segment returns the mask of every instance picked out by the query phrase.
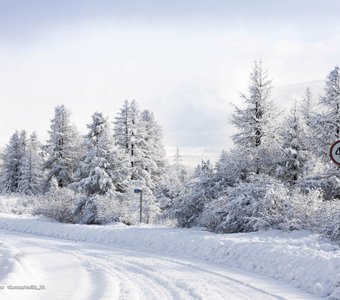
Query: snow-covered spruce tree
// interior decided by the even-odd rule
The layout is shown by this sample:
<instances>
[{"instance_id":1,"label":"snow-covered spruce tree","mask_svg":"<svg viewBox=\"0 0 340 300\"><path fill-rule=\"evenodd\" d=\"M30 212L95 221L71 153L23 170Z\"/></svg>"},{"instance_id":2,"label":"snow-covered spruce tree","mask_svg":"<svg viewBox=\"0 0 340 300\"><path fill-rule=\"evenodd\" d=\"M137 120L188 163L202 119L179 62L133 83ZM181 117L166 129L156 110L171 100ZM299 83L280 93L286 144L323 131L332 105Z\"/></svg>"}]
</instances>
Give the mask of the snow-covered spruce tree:
<instances>
[{"instance_id":1,"label":"snow-covered spruce tree","mask_svg":"<svg viewBox=\"0 0 340 300\"><path fill-rule=\"evenodd\" d=\"M3 154L2 182L3 188L4 188L4 192L8 193L12 193L19 192L19 183L21 175L21 167L23 163L23 159L25 155L27 143L26 137L26 133L23 129L20 134L17 130L12 136L9 143L6 147Z\"/></svg>"},{"instance_id":2,"label":"snow-covered spruce tree","mask_svg":"<svg viewBox=\"0 0 340 300\"><path fill-rule=\"evenodd\" d=\"M20 168L20 177L18 185L18 192L29 195L37 195L43 192L44 179L43 166L43 160L39 152L40 148L40 144L38 141L37 136L34 132L30 137L27 144L27 149L24 154Z\"/></svg>"},{"instance_id":3,"label":"snow-covered spruce tree","mask_svg":"<svg viewBox=\"0 0 340 300\"><path fill-rule=\"evenodd\" d=\"M258 174L263 173L266 169L266 173L272 166L268 165L273 143L276 139L276 129L275 118L277 114L274 106L270 99L272 86L266 71L264 71L261 62L255 62L253 70L250 76L249 95L240 94L245 103L245 108L241 108L234 106L235 110L231 122L236 128L238 132L232 136L233 140L238 148L238 151L243 153L244 157L248 157L253 164L249 167L249 171Z\"/></svg>"},{"instance_id":4,"label":"snow-covered spruce tree","mask_svg":"<svg viewBox=\"0 0 340 300\"><path fill-rule=\"evenodd\" d=\"M74 179L74 172L79 153L79 141L75 128L71 123L71 112L63 105L55 107L55 115L51 122L49 134L50 136L45 146L45 150L47 155L47 159L45 163L45 167L47 171L47 186L49 182L54 176L57 181L59 187L67 187Z\"/></svg>"},{"instance_id":5,"label":"snow-covered spruce tree","mask_svg":"<svg viewBox=\"0 0 340 300\"><path fill-rule=\"evenodd\" d=\"M119 149L115 149L108 121L101 113L95 112L92 117L92 123L87 125L89 131L85 138L85 153L81 160L77 174L78 181L70 185L75 189L88 195L92 195L97 194L102 195L107 194L111 194L116 191L122 192L126 190L129 182L129 177L128 162L126 154Z\"/></svg>"}]
</instances>

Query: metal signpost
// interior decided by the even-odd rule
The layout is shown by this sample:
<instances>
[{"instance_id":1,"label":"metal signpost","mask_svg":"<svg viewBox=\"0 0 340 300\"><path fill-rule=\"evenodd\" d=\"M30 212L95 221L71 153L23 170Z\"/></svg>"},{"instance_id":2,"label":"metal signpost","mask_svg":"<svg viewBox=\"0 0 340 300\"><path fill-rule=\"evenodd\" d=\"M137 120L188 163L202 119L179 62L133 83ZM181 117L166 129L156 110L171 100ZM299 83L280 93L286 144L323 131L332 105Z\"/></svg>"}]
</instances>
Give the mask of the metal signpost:
<instances>
[{"instance_id":1,"label":"metal signpost","mask_svg":"<svg viewBox=\"0 0 340 300\"><path fill-rule=\"evenodd\" d=\"M134 189L134 193L139 193L140 195L140 223L142 223L142 190L137 188L138 189Z\"/></svg>"},{"instance_id":2,"label":"metal signpost","mask_svg":"<svg viewBox=\"0 0 340 300\"><path fill-rule=\"evenodd\" d=\"M339 140L332 144L332 145L330 149L330 156L333 162L339 167L340 167L340 140Z\"/></svg>"}]
</instances>

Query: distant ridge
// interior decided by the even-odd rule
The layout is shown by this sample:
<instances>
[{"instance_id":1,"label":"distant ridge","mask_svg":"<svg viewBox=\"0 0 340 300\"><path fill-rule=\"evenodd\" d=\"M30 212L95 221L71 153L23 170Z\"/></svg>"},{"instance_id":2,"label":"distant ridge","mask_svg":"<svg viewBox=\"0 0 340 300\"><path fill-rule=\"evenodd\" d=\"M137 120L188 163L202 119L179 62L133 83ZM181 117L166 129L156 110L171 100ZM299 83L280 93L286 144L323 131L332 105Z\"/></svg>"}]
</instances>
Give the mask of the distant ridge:
<instances>
[{"instance_id":1,"label":"distant ridge","mask_svg":"<svg viewBox=\"0 0 340 300\"><path fill-rule=\"evenodd\" d=\"M279 89L283 88L296 87L307 86L305 87L318 85L322 86L324 84L324 80L320 79L319 80L315 80L306 82L294 83L287 84L275 86L273 87Z\"/></svg>"},{"instance_id":2,"label":"distant ridge","mask_svg":"<svg viewBox=\"0 0 340 300\"><path fill-rule=\"evenodd\" d=\"M278 103L280 107L285 108L290 107L292 103L296 100L300 100L304 96L306 88L309 87L311 90L315 102L319 97L319 96L323 94L324 80L315 80L313 81L299 83L295 83L273 87L273 92L272 94L274 101Z\"/></svg>"}]
</instances>

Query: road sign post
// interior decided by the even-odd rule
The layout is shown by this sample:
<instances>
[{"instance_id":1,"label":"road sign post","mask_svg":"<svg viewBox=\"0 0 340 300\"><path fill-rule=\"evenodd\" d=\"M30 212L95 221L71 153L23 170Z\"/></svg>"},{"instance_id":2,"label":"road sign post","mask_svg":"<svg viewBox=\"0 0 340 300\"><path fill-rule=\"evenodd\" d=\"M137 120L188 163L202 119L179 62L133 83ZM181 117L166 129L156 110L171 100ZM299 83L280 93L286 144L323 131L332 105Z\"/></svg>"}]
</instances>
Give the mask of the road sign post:
<instances>
[{"instance_id":1,"label":"road sign post","mask_svg":"<svg viewBox=\"0 0 340 300\"><path fill-rule=\"evenodd\" d=\"M340 167L340 140L339 140L332 144L332 145L330 149L330 156L333 162L339 167Z\"/></svg>"},{"instance_id":2,"label":"road sign post","mask_svg":"<svg viewBox=\"0 0 340 300\"><path fill-rule=\"evenodd\" d=\"M140 223L142 223L142 195L143 191L140 189L134 189L134 193L139 193L140 195Z\"/></svg>"}]
</instances>

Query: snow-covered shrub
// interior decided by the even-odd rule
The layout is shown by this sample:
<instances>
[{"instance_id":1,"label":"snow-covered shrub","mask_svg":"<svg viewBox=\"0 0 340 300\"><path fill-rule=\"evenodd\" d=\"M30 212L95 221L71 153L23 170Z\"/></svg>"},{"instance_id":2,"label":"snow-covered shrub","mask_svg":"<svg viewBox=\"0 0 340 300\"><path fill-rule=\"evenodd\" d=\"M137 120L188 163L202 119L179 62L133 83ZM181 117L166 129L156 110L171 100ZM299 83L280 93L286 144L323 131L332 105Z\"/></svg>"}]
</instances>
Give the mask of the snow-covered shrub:
<instances>
[{"instance_id":1,"label":"snow-covered shrub","mask_svg":"<svg viewBox=\"0 0 340 300\"><path fill-rule=\"evenodd\" d=\"M128 225L137 224L139 221L139 195L135 194L131 190L126 193L122 194L117 194L117 196L118 204L116 208L117 220L118 221Z\"/></svg>"},{"instance_id":2,"label":"snow-covered shrub","mask_svg":"<svg viewBox=\"0 0 340 300\"><path fill-rule=\"evenodd\" d=\"M227 196L221 197L208 204L205 208L203 213L199 221L199 224L217 232L245 232L273 228L287 230L300 230L304 229L316 231L334 239L339 239L340 217L340 208L339 201L329 202L322 199L322 191L318 190L302 191L298 188L293 188L269 177L265 176L256 176L251 181L242 183L235 187L230 187L227 192Z\"/></svg>"},{"instance_id":3,"label":"snow-covered shrub","mask_svg":"<svg viewBox=\"0 0 340 300\"><path fill-rule=\"evenodd\" d=\"M307 193L303 193L298 188L292 189L280 182L267 176L255 176L251 181L242 183L237 186L228 189L228 195L217 199L207 205L200 219L200 224L218 232L235 232L254 231L262 229L275 228L287 230L312 229L316 215L322 203L321 191L317 190L313 190Z\"/></svg>"},{"instance_id":4,"label":"snow-covered shrub","mask_svg":"<svg viewBox=\"0 0 340 300\"><path fill-rule=\"evenodd\" d=\"M128 206L126 201L122 203L122 199L118 199L120 198L118 193L114 194L106 195L96 195L79 198L75 206L74 213L74 218L76 223L89 224L106 224L112 222L122 222L128 224L136 224L136 217L132 217L133 213L129 211Z\"/></svg>"},{"instance_id":5,"label":"snow-covered shrub","mask_svg":"<svg viewBox=\"0 0 340 300\"><path fill-rule=\"evenodd\" d=\"M88 224L100 224L100 223L97 219L98 210L97 207L97 199L101 196L97 195L99 196L86 196L78 198L74 205L72 213L73 215L73 219L75 223Z\"/></svg>"},{"instance_id":6,"label":"snow-covered shrub","mask_svg":"<svg viewBox=\"0 0 340 300\"><path fill-rule=\"evenodd\" d=\"M217 199L207 205L200 219L200 224L218 232L245 232L268 228L277 228L279 224L283 223L284 219L283 215L288 197L288 189L281 183L267 176L254 176L250 182L244 182L234 187L229 188L226 196Z\"/></svg>"},{"instance_id":7,"label":"snow-covered shrub","mask_svg":"<svg viewBox=\"0 0 340 300\"><path fill-rule=\"evenodd\" d=\"M76 194L73 190L66 188L56 188L51 190L45 194L38 197L38 203L33 212L35 214L40 214L60 222L68 223L72 223L74 220L73 210L74 212L74 206L76 202L82 195L80 194Z\"/></svg>"},{"instance_id":8,"label":"snow-covered shrub","mask_svg":"<svg viewBox=\"0 0 340 300\"><path fill-rule=\"evenodd\" d=\"M322 193L319 189L311 190L308 192L303 192L298 188L294 188L289 191L288 198L285 202L285 205L283 213L283 220L282 224L279 224L278 228L286 230L299 230L306 229L310 230L313 229L316 217L320 208L323 203Z\"/></svg>"},{"instance_id":9,"label":"snow-covered shrub","mask_svg":"<svg viewBox=\"0 0 340 300\"><path fill-rule=\"evenodd\" d=\"M336 200L324 201L320 206L312 220L311 228L312 230L320 233L326 237L336 241L340 241L340 200L338 199Z\"/></svg>"},{"instance_id":10,"label":"snow-covered shrub","mask_svg":"<svg viewBox=\"0 0 340 300\"><path fill-rule=\"evenodd\" d=\"M315 176L306 178L297 183L299 184L298 185L301 189L302 190L307 192L311 190L318 189L322 191L322 193L323 199L328 200L334 199L336 198L340 199L340 181L339 177L332 174L326 174L328 173L324 174L319 174Z\"/></svg>"},{"instance_id":11,"label":"snow-covered shrub","mask_svg":"<svg viewBox=\"0 0 340 300\"><path fill-rule=\"evenodd\" d=\"M36 197L18 195L14 194L15 195L3 196L0 199L0 213L17 214L30 214L33 212L34 208L37 204Z\"/></svg>"},{"instance_id":12,"label":"snow-covered shrub","mask_svg":"<svg viewBox=\"0 0 340 300\"><path fill-rule=\"evenodd\" d=\"M139 217L140 208L139 203L139 196L131 191L126 192L128 193L121 193L117 192L105 195L82 196L78 198L73 210L74 222L88 224L106 224L112 222L121 222L129 225L139 223ZM143 191L143 222L146 223L157 220L159 211L158 207L155 204L152 194L144 193Z\"/></svg>"}]
</instances>

